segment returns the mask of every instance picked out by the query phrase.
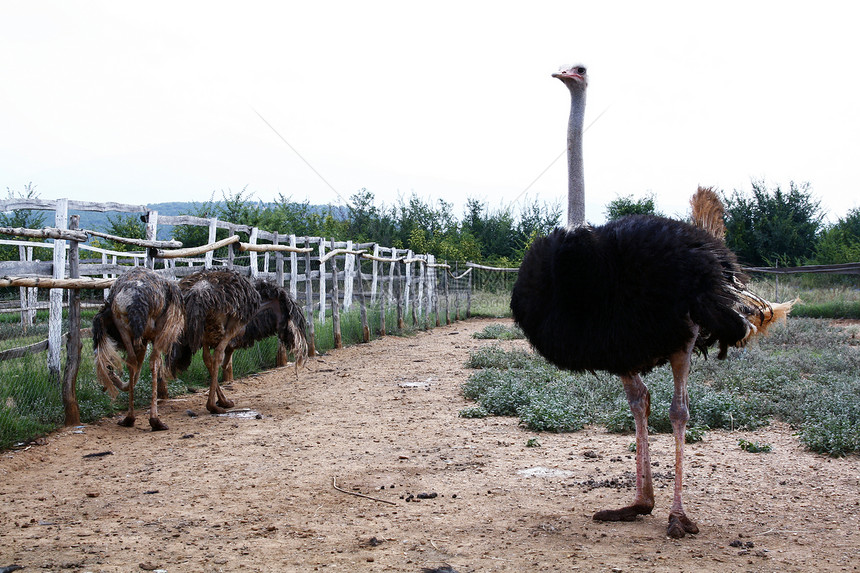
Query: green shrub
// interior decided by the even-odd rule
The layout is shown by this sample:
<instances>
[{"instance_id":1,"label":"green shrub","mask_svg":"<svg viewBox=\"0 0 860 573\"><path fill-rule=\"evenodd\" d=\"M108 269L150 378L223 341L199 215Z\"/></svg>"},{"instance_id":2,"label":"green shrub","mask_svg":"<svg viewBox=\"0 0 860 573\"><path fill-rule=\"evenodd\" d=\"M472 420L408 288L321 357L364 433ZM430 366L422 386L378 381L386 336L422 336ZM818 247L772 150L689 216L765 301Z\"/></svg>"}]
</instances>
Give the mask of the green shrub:
<instances>
[{"instance_id":1,"label":"green shrub","mask_svg":"<svg viewBox=\"0 0 860 573\"><path fill-rule=\"evenodd\" d=\"M525 368L531 365L540 363L541 359L531 352L524 350L518 350L506 351L497 345L493 344L482 348L471 353L465 365L468 368L499 368L508 369L512 368L517 369Z\"/></svg>"},{"instance_id":2,"label":"green shrub","mask_svg":"<svg viewBox=\"0 0 860 573\"><path fill-rule=\"evenodd\" d=\"M758 339L743 349L732 349L727 360L695 358L688 386L690 401L689 439L702 435L700 429L755 430L776 419L789 423L796 429L802 442L812 450L838 456L860 451L860 339L854 331L832 326L828 321L804 318L791 318L787 326L772 327L768 336ZM576 374L560 371L535 354L519 350L506 352L495 344L473 352L469 365L474 368L485 368L472 374L463 387L466 397L476 400L492 415L518 415L524 425L536 431L575 431L585 424L598 423L613 432L633 432L633 418L617 377L604 374ZM671 371L666 365L644 377L651 395L650 430L656 432L672 432L669 410L674 389Z\"/></svg>"},{"instance_id":3,"label":"green shrub","mask_svg":"<svg viewBox=\"0 0 860 573\"><path fill-rule=\"evenodd\" d=\"M473 338L480 339L492 339L505 340L524 339L525 336L521 330L516 326L508 326L498 323L487 325L483 330L473 333Z\"/></svg>"},{"instance_id":4,"label":"green shrub","mask_svg":"<svg viewBox=\"0 0 860 573\"><path fill-rule=\"evenodd\" d=\"M751 442L747 440L743 439L739 439L738 443L741 449L748 452L753 453L768 453L772 451L772 446L767 443Z\"/></svg>"},{"instance_id":5,"label":"green shrub","mask_svg":"<svg viewBox=\"0 0 860 573\"><path fill-rule=\"evenodd\" d=\"M459 416L465 418L482 418L486 417L490 415L485 409L479 406L474 406L472 407L468 407L463 409L459 412Z\"/></svg>"}]
</instances>

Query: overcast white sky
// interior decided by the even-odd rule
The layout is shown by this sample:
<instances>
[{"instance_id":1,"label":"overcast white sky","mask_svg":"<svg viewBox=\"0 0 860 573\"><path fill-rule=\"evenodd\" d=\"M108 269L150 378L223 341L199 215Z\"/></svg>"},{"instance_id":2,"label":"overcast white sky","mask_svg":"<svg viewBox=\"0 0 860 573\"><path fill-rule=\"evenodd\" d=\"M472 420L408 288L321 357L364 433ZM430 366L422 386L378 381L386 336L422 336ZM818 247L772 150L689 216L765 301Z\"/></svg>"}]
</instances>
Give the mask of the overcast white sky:
<instances>
[{"instance_id":1,"label":"overcast white sky","mask_svg":"<svg viewBox=\"0 0 860 573\"><path fill-rule=\"evenodd\" d=\"M602 222L606 203L621 195L654 196L661 212L684 216L688 199L698 184L749 191L752 179L764 179L769 186L809 182L832 223L860 204L860 131L857 15L848 3L778 2L542 2L394 1L330 2L36 1L0 0L0 190L20 190L31 181L42 198L129 202L202 201L247 187L255 199L271 201L280 194L298 201L339 203L363 187L391 206L401 194L452 202L458 216L467 197L479 198L495 208L526 198L566 203L566 157L562 157L523 195L524 189L564 150L570 97L563 84L550 76L561 64L586 63L590 77L586 124L601 115L585 135L587 219ZM329 182L325 183L259 118L257 111Z\"/></svg>"}]
</instances>

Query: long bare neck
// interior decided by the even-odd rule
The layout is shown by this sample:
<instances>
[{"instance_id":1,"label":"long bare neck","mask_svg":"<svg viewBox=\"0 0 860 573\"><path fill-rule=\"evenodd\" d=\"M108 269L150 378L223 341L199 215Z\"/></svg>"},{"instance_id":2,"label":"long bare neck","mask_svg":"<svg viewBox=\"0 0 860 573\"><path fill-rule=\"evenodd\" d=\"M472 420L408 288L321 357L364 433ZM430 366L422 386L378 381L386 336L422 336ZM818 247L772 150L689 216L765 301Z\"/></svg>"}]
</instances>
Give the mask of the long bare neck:
<instances>
[{"instance_id":1,"label":"long bare neck","mask_svg":"<svg viewBox=\"0 0 860 573\"><path fill-rule=\"evenodd\" d=\"M585 199L583 153L583 135L584 115L586 99L585 91L574 87L570 89L571 95L571 107L568 130L568 158L569 178L568 201L568 226L573 227L585 224Z\"/></svg>"}]
</instances>

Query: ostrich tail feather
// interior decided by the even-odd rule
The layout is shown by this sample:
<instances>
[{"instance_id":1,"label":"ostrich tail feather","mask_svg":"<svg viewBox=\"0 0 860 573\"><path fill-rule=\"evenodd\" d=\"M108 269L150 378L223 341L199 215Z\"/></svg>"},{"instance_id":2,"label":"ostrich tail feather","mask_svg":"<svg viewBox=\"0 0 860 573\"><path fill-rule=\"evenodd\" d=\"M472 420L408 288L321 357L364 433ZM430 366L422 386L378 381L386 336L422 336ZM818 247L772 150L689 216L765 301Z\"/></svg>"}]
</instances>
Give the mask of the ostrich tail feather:
<instances>
[{"instance_id":1,"label":"ostrich tail feather","mask_svg":"<svg viewBox=\"0 0 860 573\"><path fill-rule=\"evenodd\" d=\"M713 188L700 186L697 191L692 197L690 201L692 209L692 224L697 227L701 228L719 240L724 242L726 231L724 217L725 211L721 201Z\"/></svg>"},{"instance_id":2,"label":"ostrich tail feather","mask_svg":"<svg viewBox=\"0 0 860 573\"><path fill-rule=\"evenodd\" d=\"M766 335L770 327L779 322L784 322L791 311L793 306L798 303L799 299L781 303L772 303L753 293L742 286L736 292L739 303L737 310L748 324L748 331L745 337L737 343L737 347L742 347L755 337Z\"/></svg>"},{"instance_id":3,"label":"ostrich tail feather","mask_svg":"<svg viewBox=\"0 0 860 573\"><path fill-rule=\"evenodd\" d=\"M104 389L113 398L118 397L118 390L128 390L128 385L122 381L115 371L122 371L123 361L118 352L116 343L107 332L105 321L109 319L110 309L106 308L99 312L93 320L93 344L95 351L96 372L98 380L102 383Z\"/></svg>"}]
</instances>

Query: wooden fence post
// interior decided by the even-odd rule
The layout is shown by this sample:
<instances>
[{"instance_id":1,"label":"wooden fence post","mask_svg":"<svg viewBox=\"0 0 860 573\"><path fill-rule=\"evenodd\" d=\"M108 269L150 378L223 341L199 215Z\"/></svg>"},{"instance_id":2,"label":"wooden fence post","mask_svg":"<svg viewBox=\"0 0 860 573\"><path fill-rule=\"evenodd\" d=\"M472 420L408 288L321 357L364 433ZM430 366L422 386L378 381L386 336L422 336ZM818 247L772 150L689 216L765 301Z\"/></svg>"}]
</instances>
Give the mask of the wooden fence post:
<instances>
[{"instance_id":1,"label":"wooden fence post","mask_svg":"<svg viewBox=\"0 0 860 573\"><path fill-rule=\"evenodd\" d=\"M275 284L282 287L284 284L284 262L283 253L277 252L275 255L275 263L276 275ZM280 241L280 236L278 232L274 232L273 241L273 245L278 245Z\"/></svg>"},{"instance_id":2,"label":"wooden fence post","mask_svg":"<svg viewBox=\"0 0 860 573\"><path fill-rule=\"evenodd\" d=\"M217 217L212 217L214 218L210 218L209 228L208 243L210 244L216 242L217 230ZM213 263L214 251L207 251L204 256L204 265L206 269L212 269Z\"/></svg>"},{"instance_id":3,"label":"wooden fence post","mask_svg":"<svg viewBox=\"0 0 860 573\"><path fill-rule=\"evenodd\" d=\"M416 292L416 302L418 317L424 319L426 330L426 318L429 308L426 310L424 305L425 301L424 293L425 289L425 278L427 270L426 259L416 265Z\"/></svg>"},{"instance_id":4,"label":"wooden fence post","mask_svg":"<svg viewBox=\"0 0 860 573\"><path fill-rule=\"evenodd\" d=\"M471 317L471 299L473 279L474 269L471 270L473 271L468 273L468 287L466 293L466 308L465 315L467 319Z\"/></svg>"},{"instance_id":5,"label":"wooden fence post","mask_svg":"<svg viewBox=\"0 0 860 573\"><path fill-rule=\"evenodd\" d=\"M319 271L320 274L319 279L319 301L320 305L319 314L319 322L324 323L325 319L326 303L325 261L324 263L323 258L325 254L325 241L321 239L319 246L319 256L320 260Z\"/></svg>"},{"instance_id":6,"label":"wooden fence post","mask_svg":"<svg viewBox=\"0 0 860 573\"><path fill-rule=\"evenodd\" d=\"M379 306L380 318L379 332L380 336L387 336L386 325L386 295L383 291L378 297Z\"/></svg>"},{"instance_id":7,"label":"wooden fence post","mask_svg":"<svg viewBox=\"0 0 860 573\"><path fill-rule=\"evenodd\" d=\"M65 414L65 426L75 426L80 424L80 415L76 395L76 381L80 365L82 345L81 336L81 314L80 293L79 289L69 289L69 327L67 345L67 354L62 386L62 398ZM75 279L80 278L79 265L79 246L77 241L71 241L69 252L69 277ZM71 218L69 228L76 231L79 226L79 216L74 214Z\"/></svg>"},{"instance_id":8,"label":"wooden fence post","mask_svg":"<svg viewBox=\"0 0 860 573\"><path fill-rule=\"evenodd\" d=\"M461 321L460 308L460 289L459 284L462 279L459 275L459 267L457 262L455 262L455 273L454 277L456 282L454 283L455 297L455 321Z\"/></svg>"},{"instance_id":9,"label":"wooden fence post","mask_svg":"<svg viewBox=\"0 0 860 573\"><path fill-rule=\"evenodd\" d=\"M356 277L358 281L359 300L360 308L360 317L362 329L362 338L365 343L370 342L370 334L367 316L366 299L361 271L361 254L354 254L354 267L356 271Z\"/></svg>"},{"instance_id":10,"label":"wooden fence post","mask_svg":"<svg viewBox=\"0 0 860 573\"><path fill-rule=\"evenodd\" d=\"M391 248L391 262L389 266L389 282L387 295L390 301L394 301L394 292L395 270L395 265L398 265L397 258L397 248Z\"/></svg>"},{"instance_id":11,"label":"wooden fence post","mask_svg":"<svg viewBox=\"0 0 860 573\"><path fill-rule=\"evenodd\" d=\"M230 244L226 247L228 248L227 259L227 268L233 271L234 267L234 261L235 255L234 244ZM234 229L230 229L230 237L238 234Z\"/></svg>"},{"instance_id":12,"label":"wooden fence post","mask_svg":"<svg viewBox=\"0 0 860 573\"><path fill-rule=\"evenodd\" d=\"M442 269L442 276L444 285L445 305L445 324L447 325L451 324L450 313L449 285L449 274L450 269Z\"/></svg>"},{"instance_id":13,"label":"wooden fence post","mask_svg":"<svg viewBox=\"0 0 860 573\"><path fill-rule=\"evenodd\" d=\"M29 308L29 289L26 287L20 287L19 291L21 310L20 316L23 333L26 333L28 328L33 324ZM27 257L27 247L19 244L19 258L21 262L29 261L32 259Z\"/></svg>"},{"instance_id":14,"label":"wooden fence post","mask_svg":"<svg viewBox=\"0 0 860 573\"><path fill-rule=\"evenodd\" d=\"M439 297L438 295L439 291L437 267L431 267L432 277L428 287L429 292L431 293L432 301L435 317L435 326L440 326L441 325L439 309ZM436 261L435 256L429 255L435 265Z\"/></svg>"},{"instance_id":15,"label":"wooden fence post","mask_svg":"<svg viewBox=\"0 0 860 573\"><path fill-rule=\"evenodd\" d=\"M290 292L295 298L297 295L298 269L298 257L296 252L290 252ZM289 237L289 245L294 248L297 247L297 243L295 234L291 234ZM309 278L308 270L306 268L306 274L308 275L307 280L311 280ZM283 255L282 253L278 255L283 261ZM283 277L281 280L280 286L283 286Z\"/></svg>"},{"instance_id":16,"label":"wooden fence post","mask_svg":"<svg viewBox=\"0 0 860 573\"><path fill-rule=\"evenodd\" d=\"M256 251L250 251L249 255L250 255L249 259L250 275L252 281L257 278L259 274L258 263L258 256ZM256 245L259 231L257 227L252 227L249 237L249 243Z\"/></svg>"},{"instance_id":17,"label":"wooden fence post","mask_svg":"<svg viewBox=\"0 0 860 573\"><path fill-rule=\"evenodd\" d=\"M371 304L375 303L377 296L378 282L379 260L378 262L380 248L378 244L374 244L372 264L372 278L370 300Z\"/></svg>"},{"instance_id":18,"label":"wooden fence post","mask_svg":"<svg viewBox=\"0 0 860 573\"><path fill-rule=\"evenodd\" d=\"M106 266L108 260L107 253L101 253L101 259L102 265ZM108 297L109 293L108 294L109 289L103 289L103 299L106 301ZM102 272L102 278L106 279L109 278L109 274L106 272Z\"/></svg>"},{"instance_id":19,"label":"wooden fence post","mask_svg":"<svg viewBox=\"0 0 860 573\"><path fill-rule=\"evenodd\" d=\"M396 275L394 286L396 304L397 318L397 327L401 332L405 327L403 315L403 303L401 294L403 290L401 286L401 281L400 262L394 262Z\"/></svg>"},{"instance_id":20,"label":"wooden fence post","mask_svg":"<svg viewBox=\"0 0 860 573\"><path fill-rule=\"evenodd\" d=\"M348 255L344 257L344 283L343 306L343 311L348 312L352 306L354 290L353 291L354 281L354 268L355 258ZM353 250L353 241L347 241L345 249L349 250Z\"/></svg>"},{"instance_id":21,"label":"wooden fence post","mask_svg":"<svg viewBox=\"0 0 860 573\"><path fill-rule=\"evenodd\" d=\"M337 255L330 258L332 270L332 282L331 303L333 323L332 328L333 326L334 347L338 349L343 348L340 318L339 290L338 281L338 273L336 261ZM331 241L331 249L335 250L335 242L333 238Z\"/></svg>"},{"instance_id":22,"label":"wooden fence post","mask_svg":"<svg viewBox=\"0 0 860 573\"><path fill-rule=\"evenodd\" d=\"M418 324L417 293L418 288L412 287L409 295L407 301L411 315L412 322L412 326L417 328ZM412 281L412 272L409 268L407 278L407 287Z\"/></svg>"},{"instance_id":23,"label":"wooden fence post","mask_svg":"<svg viewBox=\"0 0 860 573\"><path fill-rule=\"evenodd\" d=\"M146 217L146 225L145 236L147 240L156 240L157 233L158 211L152 210L147 212ZM156 260L154 256L155 250L147 248L146 251L145 267L152 269L154 269ZM164 261L163 265L167 265L166 261Z\"/></svg>"},{"instance_id":24,"label":"wooden fence post","mask_svg":"<svg viewBox=\"0 0 860 573\"><path fill-rule=\"evenodd\" d=\"M405 283L403 287L404 293L404 310L408 313L411 302L411 285L412 263L408 261L405 265ZM406 255L407 260L410 260L414 258L414 254L411 250L407 250Z\"/></svg>"},{"instance_id":25,"label":"wooden fence post","mask_svg":"<svg viewBox=\"0 0 860 573\"><path fill-rule=\"evenodd\" d=\"M29 315L28 322L31 326L36 319L37 311L36 307L38 302L38 289L34 288L28 288L28 311ZM32 263L33 257L33 247L26 247L27 255L27 261Z\"/></svg>"},{"instance_id":26,"label":"wooden fence post","mask_svg":"<svg viewBox=\"0 0 860 573\"><path fill-rule=\"evenodd\" d=\"M305 253L305 293L306 315L309 332L308 333L308 353L311 357L316 356L315 345L315 323L313 313L312 286L311 265L311 257L309 251ZM305 245L307 248L310 244L309 237L305 236Z\"/></svg>"},{"instance_id":27,"label":"wooden fence post","mask_svg":"<svg viewBox=\"0 0 860 573\"><path fill-rule=\"evenodd\" d=\"M63 289L50 289L49 293L50 305L48 332L48 345L47 364L50 375L56 383L60 384L60 371L62 348L62 309ZM66 241L61 239L55 239L53 257L53 279L65 279L65 269L66 255L65 251ZM55 226L60 229L68 229L68 199L57 199L55 217Z\"/></svg>"}]
</instances>

